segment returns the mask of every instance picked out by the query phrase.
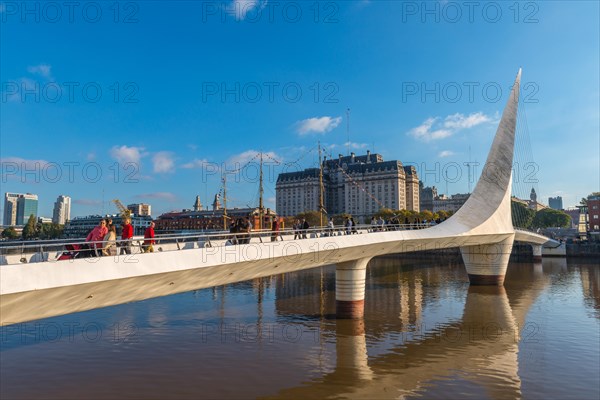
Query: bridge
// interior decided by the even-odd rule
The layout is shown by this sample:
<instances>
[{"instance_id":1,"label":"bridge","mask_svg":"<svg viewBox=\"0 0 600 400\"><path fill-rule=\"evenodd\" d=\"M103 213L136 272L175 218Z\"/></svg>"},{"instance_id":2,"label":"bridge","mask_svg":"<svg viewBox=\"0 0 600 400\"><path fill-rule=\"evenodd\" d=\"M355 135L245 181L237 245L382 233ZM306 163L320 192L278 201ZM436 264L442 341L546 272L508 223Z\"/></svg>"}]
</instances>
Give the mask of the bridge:
<instances>
[{"instance_id":1,"label":"bridge","mask_svg":"<svg viewBox=\"0 0 600 400\"><path fill-rule=\"evenodd\" d=\"M166 239L159 252L57 261L47 252L41 251L16 263L8 262L9 256L3 256L0 268L0 325L8 324L150 298L332 264L336 264L336 301L338 318L362 318L364 311L366 266L373 257L389 254L460 247L471 285L502 285L514 241L529 243L534 247L534 257L541 258L541 246L550 239L534 233L514 229L511 217L511 180L521 71L519 70L478 183L466 203L449 219L437 225L420 229L394 229L370 231L366 227L353 234L347 235L320 229L312 231L308 239L292 239L293 232L283 232L272 241L266 240L261 232L251 235L249 243L226 246L227 235L188 237L179 242L179 238Z\"/></svg>"}]
</instances>

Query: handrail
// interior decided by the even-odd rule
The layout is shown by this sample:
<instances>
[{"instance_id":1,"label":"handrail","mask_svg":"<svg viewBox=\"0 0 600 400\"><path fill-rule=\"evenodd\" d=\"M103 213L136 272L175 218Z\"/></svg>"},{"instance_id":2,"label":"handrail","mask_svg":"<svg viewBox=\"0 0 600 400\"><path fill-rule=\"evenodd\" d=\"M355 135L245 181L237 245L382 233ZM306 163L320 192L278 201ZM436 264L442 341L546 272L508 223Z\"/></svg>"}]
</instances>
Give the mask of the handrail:
<instances>
[{"instance_id":1,"label":"handrail","mask_svg":"<svg viewBox=\"0 0 600 400\"><path fill-rule=\"evenodd\" d=\"M246 232L231 233L226 231L213 232L206 234L172 234L158 235L153 238L145 238L138 236L128 240L114 239L117 244L127 242L134 246L141 246L146 241L153 241L157 244L175 243L180 250L180 243L199 242L208 243L208 247L212 247L215 240L224 240L230 244L237 245L242 238L247 239L257 238L263 243L263 238L270 236L276 240L284 240L284 236L294 235L294 238L288 240L301 240L311 234L322 234L323 238L335 233L343 233L347 234L360 233L373 233L387 231L424 229L431 227L432 223L415 223L413 224L389 224L379 225L363 224L350 227L341 225L337 225L332 228L327 226L304 229L288 228L276 231L265 229ZM44 243L37 241L24 241L17 244L0 247L0 255L42 253L52 251L63 252L66 245L85 245L88 251L101 251L107 242L101 241L90 241L80 240L76 241ZM32 249L38 249L38 251L26 251Z\"/></svg>"}]
</instances>

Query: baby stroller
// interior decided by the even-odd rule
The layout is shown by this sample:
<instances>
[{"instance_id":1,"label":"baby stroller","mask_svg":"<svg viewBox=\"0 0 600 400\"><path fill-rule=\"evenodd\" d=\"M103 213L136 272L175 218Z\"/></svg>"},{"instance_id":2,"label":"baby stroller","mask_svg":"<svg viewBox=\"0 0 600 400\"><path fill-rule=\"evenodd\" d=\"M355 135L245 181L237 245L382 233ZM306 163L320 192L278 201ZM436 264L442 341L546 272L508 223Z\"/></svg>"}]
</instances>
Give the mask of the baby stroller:
<instances>
[{"instance_id":1,"label":"baby stroller","mask_svg":"<svg viewBox=\"0 0 600 400\"><path fill-rule=\"evenodd\" d=\"M66 250L58 258L58 260L68 260L72 259L85 257L85 250L88 250L85 245L71 244L66 244L65 246Z\"/></svg>"}]
</instances>

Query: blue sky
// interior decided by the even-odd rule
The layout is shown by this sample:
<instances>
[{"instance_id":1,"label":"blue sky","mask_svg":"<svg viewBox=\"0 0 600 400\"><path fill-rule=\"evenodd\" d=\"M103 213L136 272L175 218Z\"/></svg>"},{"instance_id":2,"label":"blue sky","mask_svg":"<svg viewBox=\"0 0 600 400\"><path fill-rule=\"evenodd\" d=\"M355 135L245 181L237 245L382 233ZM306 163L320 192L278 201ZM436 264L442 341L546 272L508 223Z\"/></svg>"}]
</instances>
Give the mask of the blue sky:
<instances>
[{"instance_id":1,"label":"blue sky","mask_svg":"<svg viewBox=\"0 0 600 400\"><path fill-rule=\"evenodd\" d=\"M448 194L469 191L466 161L483 163L518 67L523 67L522 96L528 130L519 125L515 193L523 198L534 186L544 204L549 196L562 195L565 206L575 205L580 198L600 188L599 2L410 2L389 1L285 2L247 0L207 2L193 1L81 2L76 7L67 2L0 2L0 109L2 191L38 193L40 215L51 216L53 203L61 193L73 197L72 215L116 212L110 200L151 203L154 216L166 211L192 207L196 194L207 206L221 187L221 172L227 170L229 207L257 204L256 152L265 152L267 205L273 207L277 173L317 166L317 140L335 157L349 148L360 155L369 150L416 166L424 182ZM350 112L350 145L347 136L347 108Z\"/></svg>"}]
</instances>

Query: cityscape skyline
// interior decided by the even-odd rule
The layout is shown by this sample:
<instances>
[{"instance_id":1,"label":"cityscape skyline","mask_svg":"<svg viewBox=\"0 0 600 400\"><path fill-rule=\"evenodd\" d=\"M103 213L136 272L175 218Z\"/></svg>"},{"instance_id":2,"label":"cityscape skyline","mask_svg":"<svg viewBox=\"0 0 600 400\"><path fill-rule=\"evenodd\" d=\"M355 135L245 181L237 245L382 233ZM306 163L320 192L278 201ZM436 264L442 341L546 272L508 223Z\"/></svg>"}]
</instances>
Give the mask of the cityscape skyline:
<instances>
[{"instance_id":1,"label":"cityscape skyline","mask_svg":"<svg viewBox=\"0 0 600 400\"><path fill-rule=\"evenodd\" d=\"M52 216L52 200L62 193L71 193L73 216L114 212L110 199L119 198L125 203L152 202L156 214L191 207L190 200L198 195L205 204L221 191L221 170L235 171L252 159L251 168L228 175L228 196L231 207L255 206L258 194L256 153L263 151L266 163L265 205L274 208L277 173L299 171L318 165L318 139L331 157L369 150L414 166L422 182L448 195L469 192L480 173L515 71L523 65L522 99L524 112L517 135L515 196L527 198L519 189L534 186L541 200L561 195L566 209L600 188L599 153L600 109L597 2L541 3L535 15L521 8L518 16L503 3L499 22L477 13L470 21L466 9L459 21L448 21L439 2L440 15L415 14L400 2L338 2L318 15L306 5L298 22L277 14L274 21L250 18L256 14L223 14L198 4L187 4L185 14L176 6L144 1L126 24L122 13L118 21L102 20L97 25L82 18L51 23L41 14L39 24L23 18L10 7L0 7L3 34L0 65L2 107L0 156L3 192L37 193L40 199L39 215ZM179 38L165 46L161 38L169 32ZM258 2L249 3L246 11L259 12ZM574 137L583 145L562 146ZM23 137L34 138L35 146L24 145ZM217 34L224 39L219 42L203 39ZM159 66L154 61L157 56L170 62ZM357 52L354 43L369 43ZM331 43L336 43L337 52L330 52ZM69 42L69 50L56 44ZM131 48L152 50L132 53ZM178 19L178 24L160 24ZM107 9L103 17L114 15Z\"/></svg>"}]
</instances>

